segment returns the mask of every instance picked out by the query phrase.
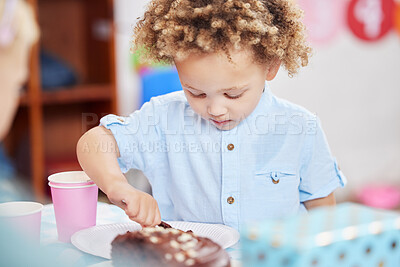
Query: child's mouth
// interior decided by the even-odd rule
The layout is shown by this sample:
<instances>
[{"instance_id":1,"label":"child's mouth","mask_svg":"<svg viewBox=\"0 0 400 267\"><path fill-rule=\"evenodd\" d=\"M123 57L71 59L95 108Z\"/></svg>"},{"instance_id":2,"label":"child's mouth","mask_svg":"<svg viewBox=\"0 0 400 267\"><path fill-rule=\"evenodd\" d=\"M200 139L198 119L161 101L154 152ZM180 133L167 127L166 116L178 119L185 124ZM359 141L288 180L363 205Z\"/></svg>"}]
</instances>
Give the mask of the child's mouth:
<instances>
[{"instance_id":1,"label":"child's mouth","mask_svg":"<svg viewBox=\"0 0 400 267\"><path fill-rule=\"evenodd\" d=\"M217 121L213 119L209 119L216 125L219 126L223 126L229 123L231 120Z\"/></svg>"}]
</instances>

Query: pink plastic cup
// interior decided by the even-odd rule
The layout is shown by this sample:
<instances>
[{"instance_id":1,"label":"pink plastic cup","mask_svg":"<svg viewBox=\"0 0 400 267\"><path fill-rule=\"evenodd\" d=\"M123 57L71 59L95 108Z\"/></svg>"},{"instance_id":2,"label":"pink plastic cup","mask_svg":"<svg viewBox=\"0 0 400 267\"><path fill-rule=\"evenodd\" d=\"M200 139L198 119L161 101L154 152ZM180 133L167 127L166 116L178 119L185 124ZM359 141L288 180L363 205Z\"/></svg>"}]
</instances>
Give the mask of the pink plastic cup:
<instances>
[{"instance_id":1,"label":"pink plastic cup","mask_svg":"<svg viewBox=\"0 0 400 267\"><path fill-rule=\"evenodd\" d=\"M58 240L62 242L69 242L72 235L76 232L96 225L97 202L98 196L98 188L92 181L88 181L88 176L83 172L65 172L52 175L49 178L49 185L51 188L51 193L54 206L58 236ZM58 176L55 181L54 176ZM73 180L76 182L71 182Z\"/></svg>"},{"instance_id":2,"label":"pink plastic cup","mask_svg":"<svg viewBox=\"0 0 400 267\"><path fill-rule=\"evenodd\" d=\"M42 204L35 202L28 202L20 201L18 202L8 202L0 204L0 221L13 229L17 232L20 233L22 238L28 237L33 243L38 244L40 243L41 213L43 206Z\"/></svg>"},{"instance_id":3,"label":"pink plastic cup","mask_svg":"<svg viewBox=\"0 0 400 267\"><path fill-rule=\"evenodd\" d=\"M49 182L53 185L60 186L67 186L65 187L77 186L93 184L95 183L87 176L85 172L81 171L69 171L67 172L62 172L53 174L48 177Z\"/></svg>"}]
</instances>

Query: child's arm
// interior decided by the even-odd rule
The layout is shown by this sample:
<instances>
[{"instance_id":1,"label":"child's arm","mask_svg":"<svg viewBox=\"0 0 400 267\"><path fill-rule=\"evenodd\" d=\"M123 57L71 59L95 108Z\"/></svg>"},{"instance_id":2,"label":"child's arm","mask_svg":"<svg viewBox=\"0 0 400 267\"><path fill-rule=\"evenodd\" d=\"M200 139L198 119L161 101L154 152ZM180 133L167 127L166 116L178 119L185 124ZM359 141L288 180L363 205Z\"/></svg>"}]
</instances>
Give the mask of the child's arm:
<instances>
[{"instance_id":1,"label":"child's arm","mask_svg":"<svg viewBox=\"0 0 400 267\"><path fill-rule=\"evenodd\" d=\"M117 159L119 156L119 150L115 139L111 131L101 126L99 126L90 130L81 137L77 145L77 154L79 162L85 172L107 196L112 203L123 209L129 218L145 226L153 226L159 224L161 220L159 209L156 200L151 196L132 187L127 181L120 169Z\"/></svg>"},{"instance_id":2,"label":"child's arm","mask_svg":"<svg viewBox=\"0 0 400 267\"><path fill-rule=\"evenodd\" d=\"M335 198L334 193L331 193L331 194L323 198L313 199L314 200L305 201L304 204L307 209L308 210L321 206L332 206L336 205L336 201Z\"/></svg>"}]
</instances>

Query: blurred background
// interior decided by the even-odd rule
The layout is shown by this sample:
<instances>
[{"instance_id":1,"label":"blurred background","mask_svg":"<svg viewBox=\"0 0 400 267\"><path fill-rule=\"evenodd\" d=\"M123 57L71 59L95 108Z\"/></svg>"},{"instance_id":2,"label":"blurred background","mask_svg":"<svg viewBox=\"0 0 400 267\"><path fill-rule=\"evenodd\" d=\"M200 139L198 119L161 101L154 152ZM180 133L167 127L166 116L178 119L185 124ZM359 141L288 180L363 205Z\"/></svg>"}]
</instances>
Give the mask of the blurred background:
<instances>
[{"instance_id":1,"label":"blurred background","mask_svg":"<svg viewBox=\"0 0 400 267\"><path fill-rule=\"evenodd\" d=\"M35 10L41 33L40 43L32 49L29 78L21 93L17 113L10 131L3 143L4 149L0 156L1 176L0 184L7 181L36 199L46 202L50 199L47 176L56 172L80 169L75 153L75 146L81 135L89 129L97 125L101 116L111 113L127 115L137 109L152 96L181 89L175 69L165 66L149 66L138 64L137 56L130 53L130 43L133 26L144 10L147 0L29 0ZM272 91L277 95L305 107L319 116L332 151L348 180L347 188L337 191L338 201L359 200L358 194L368 186L385 186L399 191L400 182L400 2L392 0L295 0L304 9L309 41L314 50L309 65L291 79L283 68L271 84ZM139 171L132 170L127 175L128 179L139 188L145 191L151 190ZM395 207L399 207L400 198L394 197Z\"/></svg>"}]
</instances>

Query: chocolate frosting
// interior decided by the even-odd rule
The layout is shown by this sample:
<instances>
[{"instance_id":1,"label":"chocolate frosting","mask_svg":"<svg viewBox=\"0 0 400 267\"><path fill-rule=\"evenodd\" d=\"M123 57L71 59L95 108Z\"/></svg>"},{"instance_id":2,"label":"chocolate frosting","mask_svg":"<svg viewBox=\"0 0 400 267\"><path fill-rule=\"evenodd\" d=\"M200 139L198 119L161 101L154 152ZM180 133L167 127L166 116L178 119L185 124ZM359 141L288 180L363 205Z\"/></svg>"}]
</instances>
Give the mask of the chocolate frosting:
<instances>
[{"instance_id":1,"label":"chocolate frosting","mask_svg":"<svg viewBox=\"0 0 400 267\"><path fill-rule=\"evenodd\" d=\"M172 228L168 228L168 223L159 227L148 227L136 232L127 232L126 234L117 236L112 243L112 250L111 254L113 265L117 267L128 266L149 266L153 267L160 266L184 267L188 266L205 267L209 266L218 267L230 267L230 262L229 257L225 250L208 238L199 237L190 231L186 232Z\"/></svg>"}]
</instances>

